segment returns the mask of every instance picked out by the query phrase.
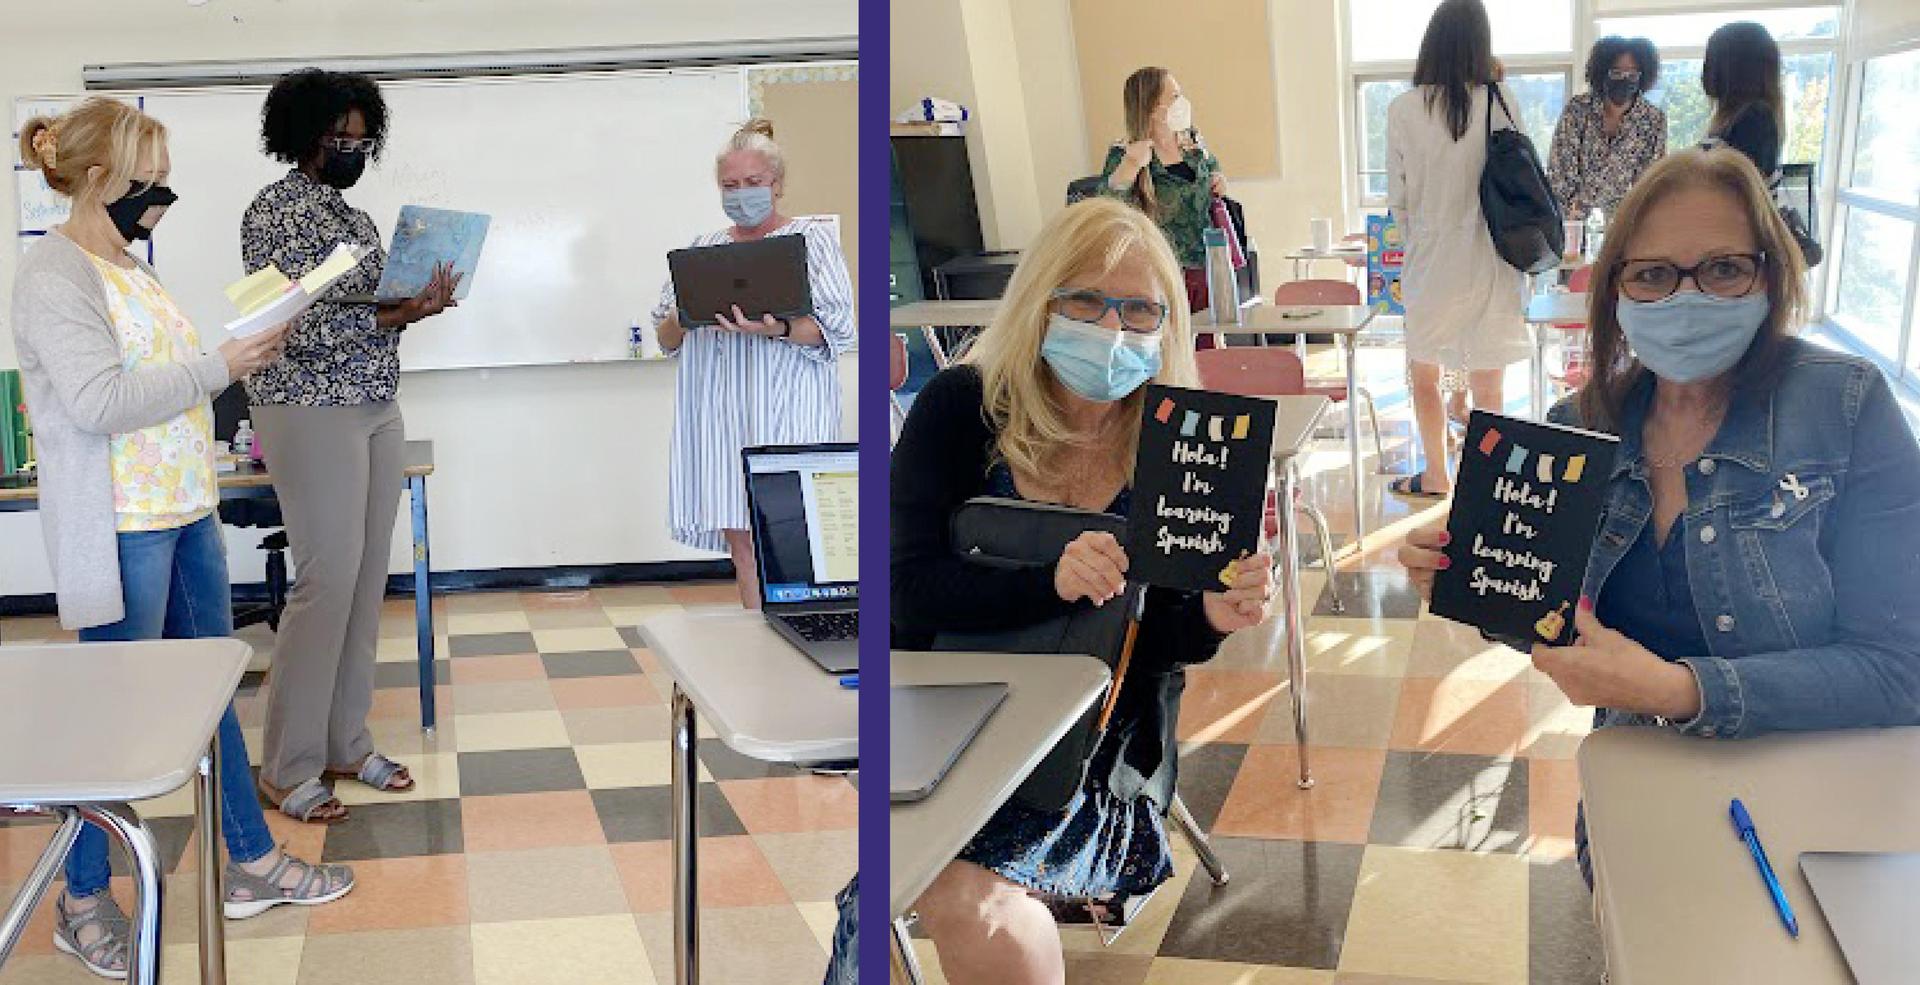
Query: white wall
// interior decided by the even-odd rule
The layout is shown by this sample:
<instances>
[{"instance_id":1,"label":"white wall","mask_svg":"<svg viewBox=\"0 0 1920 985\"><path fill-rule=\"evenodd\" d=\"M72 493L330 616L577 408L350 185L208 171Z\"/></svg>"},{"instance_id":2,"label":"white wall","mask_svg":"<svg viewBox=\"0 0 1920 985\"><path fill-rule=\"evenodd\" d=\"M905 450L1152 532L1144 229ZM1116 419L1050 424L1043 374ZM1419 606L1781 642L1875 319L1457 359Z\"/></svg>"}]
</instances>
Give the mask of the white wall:
<instances>
[{"instance_id":1,"label":"white wall","mask_svg":"<svg viewBox=\"0 0 1920 985\"><path fill-rule=\"evenodd\" d=\"M988 247L1022 249L1051 215L1063 207L1066 182L1098 171L1107 147L1088 147L1068 0L894 0L891 96L896 106L929 93L966 102L978 115L967 136ZM1221 162L1229 176L1231 194L1244 204L1250 231L1265 256L1263 282L1268 288L1291 275L1280 254L1307 241L1309 218L1346 216L1342 177L1344 136L1339 48L1339 5L1328 0L1269 0L1269 10L1282 149L1281 174L1256 180L1235 177L1233 160ZM1196 105L1196 119L1204 131L1209 109Z\"/></svg>"},{"instance_id":2,"label":"white wall","mask_svg":"<svg viewBox=\"0 0 1920 985\"><path fill-rule=\"evenodd\" d=\"M410 437L435 440L438 474L429 482L434 567L439 570L661 561L705 556L673 545L665 529L667 441L673 414L673 364L613 364L405 374L400 391ZM179 0L62 0L56 3L9 4L0 41L0 104L22 95L79 92L84 64L372 54L434 53L856 34L856 0L335 0L327 4L258 0L213 0L198 8ZM0 596L52 591L35 514L0 514ZM0 194L0 297L11 297L17 208L10 180ZM263 572L255 533L228 531L234 580L257 581ZM538 121L504 120L499 152L522 152L537 141ZM841 362L844 434L854 436L854 356ZM390 570L410 571L403 501ZM610 286L631 293L635 312L653 305L657 283ZM0 305L0 366L16 365L4 308Z\"/></svg>"}]
</instances>

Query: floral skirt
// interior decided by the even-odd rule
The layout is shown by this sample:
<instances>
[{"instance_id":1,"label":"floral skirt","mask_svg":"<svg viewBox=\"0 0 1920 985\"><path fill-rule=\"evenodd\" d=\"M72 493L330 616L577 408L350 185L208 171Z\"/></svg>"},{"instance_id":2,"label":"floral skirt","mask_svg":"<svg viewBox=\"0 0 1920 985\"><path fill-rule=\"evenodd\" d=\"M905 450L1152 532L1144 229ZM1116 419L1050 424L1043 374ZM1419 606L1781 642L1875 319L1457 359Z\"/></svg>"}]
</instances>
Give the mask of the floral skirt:
<instances>
[{"instance_id":1,"label":"floral skirt","mask_svg":"<svg viewBox=\"0 0 1920 985\"><path fill-rule=\"evenodd\" d=\"M1012 801L996 812L957 857L1034 891L1058 896L1103 897L1119 893L1143 896L1173 875L1172 859L1162 809L1147 796L1122 801L1106 791L1084 789L1061 811L1045 811Z\"/></svg>"}]
</instances>

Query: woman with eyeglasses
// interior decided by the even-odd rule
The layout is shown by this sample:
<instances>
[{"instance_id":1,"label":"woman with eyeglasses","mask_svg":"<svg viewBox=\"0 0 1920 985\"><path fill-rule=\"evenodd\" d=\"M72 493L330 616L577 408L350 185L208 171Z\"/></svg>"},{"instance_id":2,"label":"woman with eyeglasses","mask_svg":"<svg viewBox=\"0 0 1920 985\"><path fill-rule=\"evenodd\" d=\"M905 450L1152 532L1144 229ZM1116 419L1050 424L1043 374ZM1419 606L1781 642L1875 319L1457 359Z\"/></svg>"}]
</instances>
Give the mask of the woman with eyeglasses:
<instances>
[{"instance_id":1,"label":"woman with eyeglasses","mask_svg":"<svg viewBox=\"0 0 1920 985\"><path fill-rule=\"evenodd\" d=\"M651 315L662 349L678 358L676 404L669 464L669 528L674 541L701 550L730 554L742 603L748 610L760 608L761 595L742 475L741 448L757 445L818 443L838 440L841 411L837 357L856 348L850 280L840 245L828 224L783 214L778 206L785 190L786 161L769 120L753 119L738 129L716 154L716 175L721 209L731 225L695 238L693 247L757 241L773 236L803 237L813 312L796 318L748 318L736 304L727 312L698 313L714 321L710 328L683 326L672 281L667 282Z\"/></svg>"},{"instance_id":2,"label":"woman with eyeglasses","mask_svg":"<svg viewBox=\"0 0 1920 985\"><path fill-rule=\"evenodd\" d=\"M1550 421L1618 434L1620 441L1574 623L1579 638L1569 646L1534 646L1532 660L1576 704L1596 707L1595 725L1649 724L1704 738L1742 738L1770 732L1920 724L1920 621L1911 616L1920 585L1920 449L1885 378L1865 359L1796 339L1807 301L1801 256L1749 159L1732 149L1686 149L1656 163L1628 193L1613 222L1594 270L1589 315L1593 375L1579 391L1552 408ZM1410 533L1398 555L1424 596L1448 561L1444 519ZM1583 822L1575 831L1583 872L1588 870Z\"/></svg>"},{"instance_id":3,"label":"woman with eyeglasses","mask_svg":"<svg viewBox=\"0 0 1920 985\"><path fill-rule=\"evenodd\" d=\"M1660 68L1658 52L1648 38L1608 36L1596 41L1584 66L1587 91L1569 98L1554 132L1547 168L1550 184L1567 220L1577 221L1586 217L1593 208L1610 215L1637 178L1667 151L1667 122L1664 112L1644 98L1658 83Z\"/></svg>"},{"instance_id":4,"label":"woman with eyeglasses","mask_svg":"<svg viewBox=\"0 0 1920 985\"><path fill-rule=\"evenodd\" d=\"M261 119L264 152L290 165L288 173L260 191L241 217L242 264L249 274L271 264L292 279L306 275L345 242L365 251L357 267L294 323L284 359L245 378L252 416L283 516L297 576L278 630L266 714L260 791L286 814L303 821L331 824L346 820L347 811L330 790L329 780L354 780L379 791L402 792L415 786L408 769L376 751L367 723L374 687L375 654L395 515L403 479L404 424L397 401L400 332L452 306L457 277L440 267L420 295L394 305L345 300L375 294L386 261L378 231L369 214L348 204L341 192L354 186L387 141L388 111L376 83L362 75L306 69L284 76L268 93Z\"/></svg>"},{"instance_id":5,"label":"woman with eyeglasses","mask_svg":"<svg viewBox=\"0 0 1920 985\"><path fill-rule=\"evenodd\" d=\"M989 495L1126 516L1145 384L1198 385L1180 271L1164 235L1145 214L1111 199L1094 198L1069 207L1049 221L1019 264L995 318L958 364L933 378L916 399L891 458L891 596L894 646L925 649L939 632L997 632L1048 621L1085 607L1122 604L1129 555L1110 533L1090 531L1069 544L1055 564L1018 570L980 563L954 551L948 527L955 511L971 497ZM946 979L956 985L1059 985L1065 980L1061 943L1051 912L1034 894L1096 898L1145 894L1172 876L1172 858L1164 825L1175 783L1175 725L1186 665L1211 659L1226 634L1264 622L1271 600L1270 557L1264 553L1238 561L1234 582L1225 592L1149 591L1131 663L1106 740L1092 753L1086 783L1063 810L1049 811L1011 800L993 815L915 904L923 927L934 938Z\"/></svg>"}]
</instances>

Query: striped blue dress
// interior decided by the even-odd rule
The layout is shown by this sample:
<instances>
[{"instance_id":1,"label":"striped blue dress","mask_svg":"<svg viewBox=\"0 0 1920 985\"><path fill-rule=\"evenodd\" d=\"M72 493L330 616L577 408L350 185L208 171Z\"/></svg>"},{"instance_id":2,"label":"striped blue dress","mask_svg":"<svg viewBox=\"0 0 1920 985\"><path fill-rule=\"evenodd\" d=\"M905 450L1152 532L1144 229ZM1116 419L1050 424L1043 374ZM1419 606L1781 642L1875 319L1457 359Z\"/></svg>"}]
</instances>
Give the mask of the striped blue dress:
<instances>
[{"instance_id":1,"label":"striped blue dress","mask_svg":"<svg viewBox=\"0 0 1920 985\"><path fill-rule=\"evenodd\" d=\"M690 329L678 351L677 389L669 471L669 528L674 541L692 548L724 553L728 548L721 530L749 528L740 450L753 445L813 443L838 440L841 410L836 356L856 349L853 295L845 260L828 224L796 218L778 228L772 235L804 235L814 312L826 338L824 345L806 345L715 329ZM651 315L656 327L678 308L671 279ZM691 246L708 246L731 242L730 228L698 237Z\"/></svg>"}]
</instances>

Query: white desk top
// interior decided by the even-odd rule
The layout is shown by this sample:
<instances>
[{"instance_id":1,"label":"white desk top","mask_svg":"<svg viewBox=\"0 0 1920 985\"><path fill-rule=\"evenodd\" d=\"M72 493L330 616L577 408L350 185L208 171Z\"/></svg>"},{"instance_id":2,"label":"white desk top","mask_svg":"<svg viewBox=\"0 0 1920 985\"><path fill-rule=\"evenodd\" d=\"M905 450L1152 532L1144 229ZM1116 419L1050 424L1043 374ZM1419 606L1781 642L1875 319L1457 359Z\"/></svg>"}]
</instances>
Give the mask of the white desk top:
<instances>
[{"instance_id":1,"label":"white desk top","mask_svg":"<svg viewBox=\"0 0 1920 985\"><path fill-rule=\"evenodd\" d=\"M1616 985L1674 982L1813 985L1851 982L1840 951L1797 862L1802 851L1920 851L1920 728L1773 735L1739 742L1697 738L1651 728L1600 729L1583 741L1578 758L1597 886L1597 904L1611 978ZM1798 940L1788 937L1750 855L1729 819L1729 801L1742 798L1801 928Z\"/></svg>"},{"instance_id":2,"label":"white desk top","mask_svg":"<svg viewBox=\"0 0 1920 985\"><path fill-rule=\"evenodd\" d=\"M0 803L69 804L135 801L165 795L188 783L207 750L253 651L240 640L227 638L119 643L0 646Z\"/></svg>"},{"instance_id":3,"label":"white desk top","mask_svg":"<svg viewBox=\"0 0 1920 985\"><path fill-rule=\"evenodd\" d=\"M1193 315L1192 328L1194 334L1245 334L1296 333L1346 335L1357 335L1367 328L1375 316L1375 310L1365 305L1273 305L1262 302L1249 305L1242 309L1242 324L1213 324L1205 311Z\"/></svg>"},{"instance_id":4,"label":"white desk top","mask_svg":"<svg viewBox=\"0 0 1920 985\"><path fill-rule=\"evenodd\" d=\"M1103 663L1087 655L893 652L891 660L892 685L1006 682L1011 686L1007 698L929 798L916 803L893 805L890 810L889 912L894 918L906 913L939 872L1017 788L1066 731L1105 689L1110 674Z\"/></svg>"},{"instance_id":5,"label":"white desk top","mask_svg":"<svg viewBox=\"0 0 1920 985\"><path fill-rule=\"evenodd\" d=\"M836 675L826 672L767 626L761 613L728 608L676 610L648 619L640 629L662 664L724 743L739 753L769 762L814 762L858 759L858 690L841 688Z\"/></svg>"},{"instance_id":6,"label":"white desk top","mask_svg":"<svg viewBox=\"0 0 1920 985\"><path fill-rule=\"evenodd\" d=\"M1558 292L1532 295L1529 299L1525 317L1529 324L1550 324L1563 323L1584 325L1588 319L1588 297L1586 293Z\"/></svg>"},{"instance_id":7,"label":"white desk top","mask_svg":"<svg viewBox=\"0 0 1920 985\"><path fill-rule=\"evenodd\" d=\"M992 300L930 301L913 302L889 309L890 327L896 329L927 327L984 327L992 318L1001 303L997 298Z\"/></svg>"},{"instance_id":8,"label":"white desk top","mask_svg":"<svg viewBox=\"0 0 1920 985\"><path fill-rule=\"evenodd\" d=\"M1269 398L1277 404L1272 454L1276 462L1283 462L1300 453L1311 440L1313 432L1331 402L1327 397L1318 395L1288 395Z\"/></svg>"},{"instance_id":9,"label":"white desk top","mask_svg":"<svg viewBox=\"0 0 1920 985\"><path fill-rule=\"evenodd\" d=\"M1283 259L1294 260L1338 259L1342 260L1364 258L1366 254L1366 247L1364 243L1355 242L1348 244L1336 244L1332 249L1323 251L1310 246L1300 246L1283 255Z\"/></svg>"}]
</instances>

